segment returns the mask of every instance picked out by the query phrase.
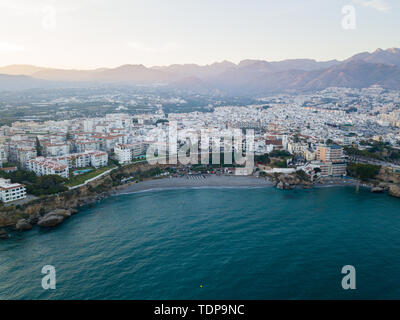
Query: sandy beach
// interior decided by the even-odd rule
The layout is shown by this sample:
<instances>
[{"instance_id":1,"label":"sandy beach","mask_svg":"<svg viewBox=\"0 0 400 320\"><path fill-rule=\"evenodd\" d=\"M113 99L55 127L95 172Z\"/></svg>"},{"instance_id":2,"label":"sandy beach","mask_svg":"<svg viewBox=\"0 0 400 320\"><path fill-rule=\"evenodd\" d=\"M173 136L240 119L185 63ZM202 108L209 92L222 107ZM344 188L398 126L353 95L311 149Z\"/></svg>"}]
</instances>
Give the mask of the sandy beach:
<instances>
[{"instance_id":1,"label":"sandy beach","mask_svg":"<svg viewBox=\"0 0 400 320\"><path fill-rule=\"evenodd\" d=\"M116 194L123 194L135 192L151 190L170 189L214 187L236 188L239 187L270 187L274 186L274 183L263 178L259 178L252 176L225 176L205 175L203 176L198 176L170 178L154 179L128 185L117 191Z\"/></svg>"},{"instance_id":2,"label":"sandy beach","mask_svg":"<svg viewBox=\"0 0 400 320\"><path fill-rule=\"evenodd\" d=\"M357 184L361 187L363 187L370 188L371 186L367 184L360 182L356 179L347 177L346 178L340 177L329 177L331 178L326 178L322 181L315 184L312 186L316 188L321 187L325 187L338 186L336 187L343 186L343 187L350 186L357 186Z\"/></svg>"},{"instance_id":3,"label":"sandy beach","mask_svg":"<svg viewBox=\"0 0 400 320\"><path fill-rule=\"evenodd\" d=\"M119 190L115 190L112 194L127 194L137 192L155 190L175 189L196 188L238 188L242 187L255 188L274 187L275 183L267 179L253 176L228 176L205 175L201 176L168 177L148 180L123 186ZM348 178L329 178L317 183L313 186L314 188L327 187L335 187L357 186L357 180ZM360 183L360 187L368 187L370 186Z\"/></svg>"}]
</instances>

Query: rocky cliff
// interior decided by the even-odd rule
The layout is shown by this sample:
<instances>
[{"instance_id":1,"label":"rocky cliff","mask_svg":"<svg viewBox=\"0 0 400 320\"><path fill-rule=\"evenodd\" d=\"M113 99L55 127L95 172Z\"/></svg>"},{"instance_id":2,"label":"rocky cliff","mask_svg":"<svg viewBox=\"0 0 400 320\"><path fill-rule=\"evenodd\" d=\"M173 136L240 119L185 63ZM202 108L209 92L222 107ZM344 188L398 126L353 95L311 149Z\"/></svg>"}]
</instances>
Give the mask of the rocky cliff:
<instances>
[{"instance_id":1,"label":"rocky cliff","mask_svg":"<svg viewBox=\"0 0 400 320\"><path fill-rule=\"evenodd\" d=\"M42 197L25 204L16 206L14 205L7 207L0 207L0 227L13 226L20 230L26 230L30 229L29 225L38 224L40 220L47 216L49 223L43 222L42 227L46 224L57 224L57 221L62 222L65 218L61 220L60 214L55 214L55 211L59 213L63 210L72 214L75 209L102 199L110 195L114 189L124 188L120 183L120 176L126 176L133 175L138 172L145 172L156 167L161 167L147 164L139 164L119 168L109 175L104 176L81 187L58 194Z\"/></svg>"},{"instance_id":2,"label":"rocky cliff","mask_svg":"<svg viewBox=\"0 0 400 320\"><path fill-rule=\"evenodd\" d=\"M312 187L312 183L308 180L308 178L305 174L301 174L297 172L296 173L288 174L275 174L271 177L276 183L276 187L283 190L292 189L296 187L296 186L300 186L304 188L310 188Z\"/></svg>"}]
</instances>

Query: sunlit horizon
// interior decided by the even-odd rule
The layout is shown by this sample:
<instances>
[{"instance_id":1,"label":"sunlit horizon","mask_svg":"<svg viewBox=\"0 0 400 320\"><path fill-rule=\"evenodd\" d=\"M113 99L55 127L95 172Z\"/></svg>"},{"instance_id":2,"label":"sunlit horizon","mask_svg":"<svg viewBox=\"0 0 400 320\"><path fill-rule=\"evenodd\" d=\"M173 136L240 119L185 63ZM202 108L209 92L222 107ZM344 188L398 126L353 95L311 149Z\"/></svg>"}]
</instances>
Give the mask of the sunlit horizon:
<instances>
[{"instance_id":1,"label":"sunlit horizon","mask_svg":"<svg viewBox=\"0 0 400 320\"><path fill-rule=\"evenodd\" d=\"M89 70L99 68L111 68L127 64L142 65L147 67L177 64L191 64L206 65L227 60L236 64L247 59L278 61L290 59L313 59L319 61L344 60L359 52L372 52L379 48L386 49L400 46L397 32L400 28L400 20L397 13L400 8L400 3L393 0L341 0L326 2L311 0L304 2L285 0L280 2L259 0L219 2L209 0L195 1L172 0L167 3L159 0L140 1L117 0L112 2L104 0L49 0L35 4L27 0L1 0L0 5L0 66L23 64L52 68ZM342 28L343 8L346 4L355 7L356 27L352 30L346 30Z\"/></svg>"}]
</instances>

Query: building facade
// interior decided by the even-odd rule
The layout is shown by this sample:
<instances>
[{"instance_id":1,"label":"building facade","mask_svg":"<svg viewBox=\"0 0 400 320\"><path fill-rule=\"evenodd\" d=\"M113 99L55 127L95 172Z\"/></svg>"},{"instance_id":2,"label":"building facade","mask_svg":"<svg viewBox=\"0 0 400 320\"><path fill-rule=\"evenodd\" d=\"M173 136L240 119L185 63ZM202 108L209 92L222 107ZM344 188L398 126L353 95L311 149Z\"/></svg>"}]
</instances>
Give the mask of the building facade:
<instances>
[{"instance_id":1,"label":"building facade","mask_svg":"<svg viewBox=\"0 0 400 320\"><path fill-rule=\"evenodd\" d=\"M6 203L26 198L26 189L24 185L23 184L15 183L11 183L10 180L0 178L0 200L4 203Z\"/></svg>"},{"instance_id":2,"label":"building facade","mask_svg":"<svg viewBox=\"0 0 400 320\"><path fill-rule=\"evenodd\" d=\"M141 142L136 142L138 143L126 144L116 144L114 148L114 152L119 163L127 163L133 160L134 158L144 154L146 151L146 144Z\"/></svg>"},{"instance_id":3,"label":"building facade","mask_svg":"<svg viewBox=\"0 0 400 320\"><path fill-rule=\"evenodd\" d=\"M35 174L39 176L46 175L58 175L64 178L68 178L69 176L69 167L54 160L45 158L43 157L37 157L39 158L28 160L27 163L27 170L34 172Z\"/></svg>"}]
</instances>

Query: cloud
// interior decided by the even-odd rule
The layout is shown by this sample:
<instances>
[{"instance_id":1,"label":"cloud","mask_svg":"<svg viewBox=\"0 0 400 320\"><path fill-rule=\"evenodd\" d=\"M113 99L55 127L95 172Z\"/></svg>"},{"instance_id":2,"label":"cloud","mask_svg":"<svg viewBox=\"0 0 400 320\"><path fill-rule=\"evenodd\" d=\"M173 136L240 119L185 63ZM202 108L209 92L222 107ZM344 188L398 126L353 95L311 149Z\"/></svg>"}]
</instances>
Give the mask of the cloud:
<instances>
[{"instance_id":1,"label":"cloud","mask_svg":"<svg viewBox=\"0 0 400 320\"><path fill-rule=\"evenodd\" d=\"M355 2L363 6L367 7L372 8L378 11L385 12L389 11L391 8L388 3L384 0L355 0Z\"/></svg>"},{"instance_id":2,"label":"cloud","mask_svg":"<svg viewBox=\"0 0 400 320\"><path fill-rule=\"evenodd\" d=\"M21 46L16 44L3 42L0 42L0 53L20 52L24 51L24 47Z\"/></svg>"}]
</instances>

